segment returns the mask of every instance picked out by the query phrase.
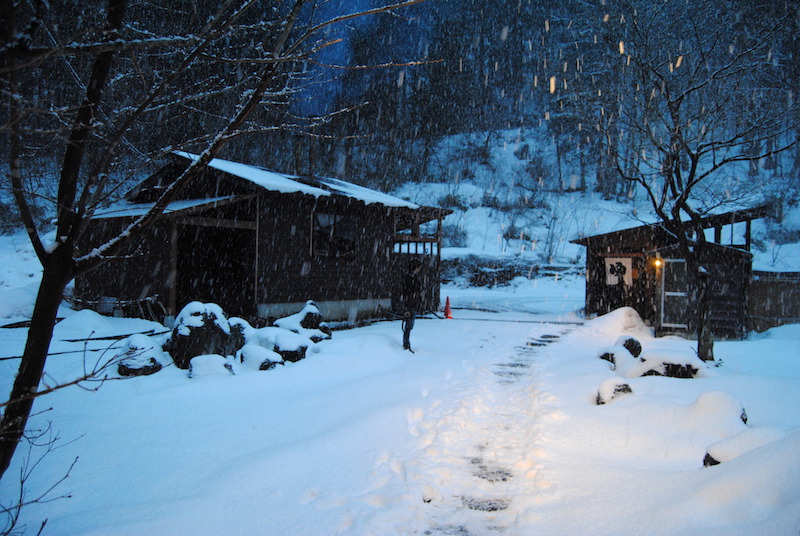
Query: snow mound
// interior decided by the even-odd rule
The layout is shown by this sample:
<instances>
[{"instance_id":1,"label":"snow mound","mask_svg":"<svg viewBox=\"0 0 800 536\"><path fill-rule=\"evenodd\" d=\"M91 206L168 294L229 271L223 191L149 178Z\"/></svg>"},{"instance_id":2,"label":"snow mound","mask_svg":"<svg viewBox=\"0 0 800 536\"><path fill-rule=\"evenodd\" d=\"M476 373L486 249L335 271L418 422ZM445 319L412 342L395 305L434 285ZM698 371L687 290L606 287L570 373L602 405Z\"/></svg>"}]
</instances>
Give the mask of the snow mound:
<instances>
[{"instance_id":1,"label":"snow mound","mask_svg":"<svg viewBox=\"0 0 800 536\"><path fill-rule=\"evenodd\" d=\"M708 466L730 461L754 449L768 444L783 438L786 434L781 430L775 427L763 426L765 427L748 428L737 434L729 438L724 439L708 446L704 465Z\"/></svg>"},{"instance_id":2,"label":"snow mound","mask_svg":"<svg viewBox=\"0 0 800 536\"><path fill-rule=\"evenodd\" d=\"M38 289L36 284L32 284L21 287L0 291L0 318L12 319L23 318L29 318L32 316L33 308Z\"/></svg>"},{"instance_id":3,"label":"snow mound","mask_svg":"<svg viewBox=\"0 0 800 536\"><path fill-rule=\"evenodd\" d=\"M789 340L800 341L800 324L790 324L772 328L762 333L752 333L749 337L750 340L761 340L765 339L778 340Z\"/></svg>"},{"instance_id":4,"label":"snow mound","mask_svg":"<svg viewBox=\"0 0 800 536\"><path fill-rule=\"evenodd\" d=\"M590 324L591 328L597 332L609 334L613 336L624 334L644 338L653 338L653 332L652 328L647 327L636 310L630 307L622 307L592 320Z\"/></svg>"},{"instance_id":5,"label":"snow mound","mask_svg":"<svg viewBox=\"0 0 800 536\"><path fill-rule=\"evenodd\" d=\"M746 429L747 416L743 405L734 397L728 393L721 391L709 391L700 394L694 402L686 408L685 417L695 422L698 428L709 431L721 439L730 437Z\"/></svg>"},{"instance_id":6,"label":"snow mound","mask_svg":"<svg viewBox=\"0 0 800 536\"><path fill-rule=\"evenodd\" d=\"M86 309L69 316L57 324L54 329L54 338L62 339L66 338L75 339L104 336L115 331L112 320L94 311Z\"/></svg>"},{"instance_id":7,"label":"snow mound","mask_svg":"<svg viewBox=\"0 0 800 536\"><path fill-rule=\"evenodd\" d=\"M673 507L675 514L696 520L698 524L737 527L750 523L763 522L776 516L783 521L785 527L796 526L796 513L800 508L800 459L797 455L800 450L800 430L746 453L736 459L703 472L705 477L700 485L687 490L686 501Z\"/></svg>"},{"instance_id":8,"label":"snow mound","mask_svg":"<svg viewBox=\"0 0 800 536\"><path fill-rule=\"evenodd\" d=\"M214 378L227 377L233 375L233 370L231 365L226 358L220 355L212 354L206 354L192 358L189 365L189 377L194 379L199 378Z\"/></svg>"}]
</instances>

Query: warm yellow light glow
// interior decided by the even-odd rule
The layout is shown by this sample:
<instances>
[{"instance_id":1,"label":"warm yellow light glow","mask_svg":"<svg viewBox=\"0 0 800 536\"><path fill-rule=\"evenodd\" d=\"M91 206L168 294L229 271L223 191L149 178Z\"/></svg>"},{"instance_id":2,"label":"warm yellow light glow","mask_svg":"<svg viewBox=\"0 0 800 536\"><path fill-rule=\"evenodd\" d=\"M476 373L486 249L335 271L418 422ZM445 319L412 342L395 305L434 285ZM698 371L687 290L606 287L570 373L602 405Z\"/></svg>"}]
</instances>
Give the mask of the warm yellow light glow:
<instances>
[{"instance_id":1,"label":"warm yellow light glow","mask_svg":"<svg viewBox=\"0 0 800 536\"><path fill-rule=\"evenodd\" d=\"M660 259L656 259L654 263L656 267L660 267L662 265L662 261Z\"/></svg>"}]
</instances>

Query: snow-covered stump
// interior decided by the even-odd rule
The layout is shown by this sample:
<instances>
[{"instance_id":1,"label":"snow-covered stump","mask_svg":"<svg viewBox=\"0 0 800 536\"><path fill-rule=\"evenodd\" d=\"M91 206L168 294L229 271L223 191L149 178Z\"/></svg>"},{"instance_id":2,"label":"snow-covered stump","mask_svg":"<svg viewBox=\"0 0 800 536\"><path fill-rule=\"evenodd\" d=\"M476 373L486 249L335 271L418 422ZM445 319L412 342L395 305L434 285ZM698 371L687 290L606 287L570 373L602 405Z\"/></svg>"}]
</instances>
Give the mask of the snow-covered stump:
<instances>
[{"instance_id":1,"label":"snow-covered stump","mask_svg":"<svg viewBox=\"0 0 800 536\"><path fill-rule=\"evenodd\" d=\"M159 344L149 337L139 334L128 337L125 342L126 349L117 365L117 371L119 375L124 377L143 376L150 375L160 371L168 360Z\"/></svg>"},{"instance_id":2,"label":"snow-covered stump","mask_svg":"<svg viewBox=\"0 0 800 536\"><path fill-rule=\"evenodd\" d=\"M164 350L170 354L176 366L182 369L188 369L192 358L202 355L234 355L238 349L244 345L244 338L239 331L232 331L222 309L217 304L207 304L199 302L191 302L185 306L178 316L171 337L164 346Z\"/></svg>"}]
</instances>

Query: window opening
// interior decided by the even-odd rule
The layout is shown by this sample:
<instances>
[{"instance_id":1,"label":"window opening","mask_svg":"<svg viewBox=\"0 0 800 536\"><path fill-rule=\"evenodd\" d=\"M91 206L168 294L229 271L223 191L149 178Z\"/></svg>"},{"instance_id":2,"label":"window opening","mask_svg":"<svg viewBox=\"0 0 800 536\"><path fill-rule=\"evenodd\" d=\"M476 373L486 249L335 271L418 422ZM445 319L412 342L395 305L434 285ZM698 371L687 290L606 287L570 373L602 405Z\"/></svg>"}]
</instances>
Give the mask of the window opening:
<instances>
[{"instance_id":1,"label":"window opening","mask_svg":"<svg viewBox=\"0 0 800 536\"><path fill-rule=\"evenodd\" d=\"M325 213L315 213L313 220L313 251L315 255L337 257L349 256L355 253L356 234L354 221L349 216Z\"/></svg>"}]
</instances>

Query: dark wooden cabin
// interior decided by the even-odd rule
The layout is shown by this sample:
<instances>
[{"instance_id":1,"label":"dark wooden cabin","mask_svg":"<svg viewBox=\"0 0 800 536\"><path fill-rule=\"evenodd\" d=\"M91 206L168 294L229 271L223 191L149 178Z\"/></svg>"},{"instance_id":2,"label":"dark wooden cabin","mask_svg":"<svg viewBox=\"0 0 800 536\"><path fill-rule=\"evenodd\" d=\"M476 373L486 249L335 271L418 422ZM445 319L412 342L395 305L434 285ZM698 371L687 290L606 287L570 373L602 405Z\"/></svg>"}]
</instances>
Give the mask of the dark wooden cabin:
<instances>
[{"instance_id":1,"label":"dark wooden cabin","mask_svg":"<svg viewBox=\"0 0 800 536\"><path fill-rule=\"evenodd\" d=\"M442 219L452 211L417 204L336 179L310 179L274 173L258 167L216 159L170 204L159 221L123 254L76 280L75 302L107 313L147 315L169 324L182 307L192 301L216 302L229 314L261 323L299 311L307 300L315 300L326 320L350 320L397 311L396 292L411 257L420 260L425 306L432 309L439 308L440 256ZM151 207L162 191L197 156L178 152L174 159L127 194L124 202L95 214L80 248L85 252L120 232L132 221Z\"/></svg>"},{"instance_id":2,"label":"dark wooden cabin","mask_svg":"<svg viewBox=\"0 0 800 536\"><path fill-rule=\"evenodd\" d=\"M604 314L623 306L633 307L647 324L655 328L658 334L672 333L691 334L696 332L697 320L690 303L686 262L682 257L675 239L660 225L654 224L576 239L571 242L587 247L585 312L587 316ZM748 291L752 279L751 220L767 216L767 206L705 217L703 223L708 240L705 245L696 249L699 262L708 270L707 323L717 338L741 338L748 329ZM745 230L743 238L737 242L733 237L726 244L724 228L743 223Z\"/></svg>"}]
</instances>

